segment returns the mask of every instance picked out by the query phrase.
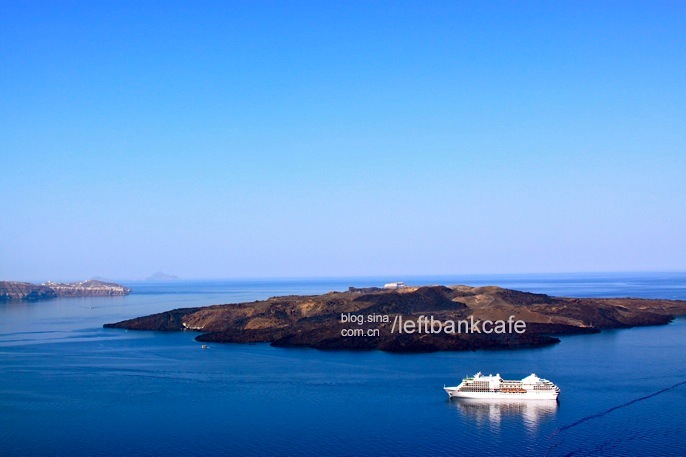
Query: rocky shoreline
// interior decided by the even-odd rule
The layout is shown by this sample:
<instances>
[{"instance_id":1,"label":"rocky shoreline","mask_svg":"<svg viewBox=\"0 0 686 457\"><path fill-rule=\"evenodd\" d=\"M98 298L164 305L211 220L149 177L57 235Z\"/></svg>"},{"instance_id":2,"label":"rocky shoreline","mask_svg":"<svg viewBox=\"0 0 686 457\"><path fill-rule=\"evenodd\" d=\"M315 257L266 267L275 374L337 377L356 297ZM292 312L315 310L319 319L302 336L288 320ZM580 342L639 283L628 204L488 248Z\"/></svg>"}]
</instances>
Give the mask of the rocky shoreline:
<instances>
[{"instance_id":1,"label":"rocky shoreline","mask_svg":"<svg viewBox=\"0 0 686 457\"><path fill-rule=\"evenodd\" d=\"M686 301L625 298L564 298L500 288L495 286L481 287L459 286L422 286L391 290L350 288L348 292L331 292L323 295L273 297L267 300L196 308L179 309L105 325L103 327L137 330L178 331L199 331L196 341L241 343L268 342L275 346L326 349L375 349L392 352L418 352L524 348L548 346L560 342L556 335L595 333L605 329L667 324L677 315L686 315ZM428 322L429 317L442 323L465 321L478 322L476 328L451 333L446 331L431 332ZM509 319L523 322L526 330L520 333L512 330L504 332L486 332L478 326ZM413 321L413 332L404 331L408 321Z\"/></svg>"},{"instance_id":2,"label":"rocky shoreline","mask_svg":"<svg viewBox=\"0 0 686 457\"><path fill-rule=\"evenodd\" d=\"M38 285L26 282L4 281L0 281L0 302L18 301L21 302L31 302L61 297L81 297L104 296L119 296L128 295L132 289L119 284L94 280L88 280L86 281L71 283L62 283L48 282Z\"/></svg>"}]
</instances>

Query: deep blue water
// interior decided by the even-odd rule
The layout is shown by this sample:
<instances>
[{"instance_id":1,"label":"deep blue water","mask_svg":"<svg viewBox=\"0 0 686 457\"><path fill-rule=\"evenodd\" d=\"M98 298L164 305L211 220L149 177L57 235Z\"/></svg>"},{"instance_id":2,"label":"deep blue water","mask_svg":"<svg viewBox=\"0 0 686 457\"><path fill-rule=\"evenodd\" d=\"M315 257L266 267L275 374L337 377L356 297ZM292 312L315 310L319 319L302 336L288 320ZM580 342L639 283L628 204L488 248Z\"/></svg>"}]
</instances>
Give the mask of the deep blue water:
<instances>
[{"instance_id":1,"label":"deep blue water","mask_svg":"<svg viewBox=\"0 0 686 457\"><path fill-rule=\"evenodd\" d=\"M208 281L129 284L135 292L127 297L53 300L41 303L0 305L0 455L247 455L577 455L685 455L686 441L686 371L686 319L681 318L667 326L608 331L595 335L565 337L559 346L532 350L400 355L377 352L343 352L274 348L264 344L245 345L215 344L203 351L190 333L130 332L103 328L101 324L174 308L244 301L285 294L316 293L399 280L410 283L495 284L524 290L571 296L626 296L686 299L686 274L654 274L639 274L436 277L416 278L351 278L338 280L248 281ZM476 403L448 401L442 387L478 370L519 379L532 371L555 382L563 389L559 403Z\"/></svg>"}]
</instances>

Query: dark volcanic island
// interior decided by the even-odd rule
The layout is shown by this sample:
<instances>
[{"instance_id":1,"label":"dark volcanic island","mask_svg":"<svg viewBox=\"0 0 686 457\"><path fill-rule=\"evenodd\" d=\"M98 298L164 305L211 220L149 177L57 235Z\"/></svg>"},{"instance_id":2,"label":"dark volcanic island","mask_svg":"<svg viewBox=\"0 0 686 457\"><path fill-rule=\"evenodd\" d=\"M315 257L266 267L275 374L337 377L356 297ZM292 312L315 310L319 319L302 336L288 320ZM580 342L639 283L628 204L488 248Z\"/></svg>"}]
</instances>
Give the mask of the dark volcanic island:
<instances>
[{"instance_id":1,"label":"dark volcanic island","mask_svg":"<svg viewBox=\"0 0 686 457\"><path fill-rule=\"evenodd\" d=\"M676 300L621 298L566 298L516 291L493 286L481 287L457 286L423 286L388 290L376 288L352 289L347 292L333 292L316 296L282 296L254 302L179 309L111 324L103 327L136 330L178 331L188 330L202 332L195 340L203 342L224 342L237 343L268 342L275 346L326 349L376 349L393 352L419 352L542 347L560 342L554 335L593 333L608 329L667 324L677 315L686 315L686 301ZM506 332L497 333L485 322L507 321L512 316L525 324L525 331L517 332L506 326ZM466 324L452 332L432 331L428 321L431 317L434 321L476 323L476 328Z\"/></svg>"}]
</instances>

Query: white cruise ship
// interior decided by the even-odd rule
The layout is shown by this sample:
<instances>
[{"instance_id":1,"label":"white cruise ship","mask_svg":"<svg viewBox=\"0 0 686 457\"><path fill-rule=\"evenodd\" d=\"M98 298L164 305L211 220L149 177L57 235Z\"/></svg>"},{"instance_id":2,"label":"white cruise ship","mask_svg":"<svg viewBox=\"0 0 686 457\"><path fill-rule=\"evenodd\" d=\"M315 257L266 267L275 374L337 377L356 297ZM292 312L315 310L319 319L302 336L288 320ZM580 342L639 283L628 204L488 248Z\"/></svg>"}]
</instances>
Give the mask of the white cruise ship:
<instances>
[{"instance_id":1,"label":"white cruise ship","mask_svg":"<svg viewBox=\"0 0 686 457\"><path fill-rule=\"evenodd\" d=\"M485 376L480 372L472 377L465 377L457 387L444 387L450 398L500 399L530 400L528 399L556 400L561 390L555 384L548 380L540 378L534 374L528 376L521 380L503 380L499 374Z\"/></svg>"}]
</instances>

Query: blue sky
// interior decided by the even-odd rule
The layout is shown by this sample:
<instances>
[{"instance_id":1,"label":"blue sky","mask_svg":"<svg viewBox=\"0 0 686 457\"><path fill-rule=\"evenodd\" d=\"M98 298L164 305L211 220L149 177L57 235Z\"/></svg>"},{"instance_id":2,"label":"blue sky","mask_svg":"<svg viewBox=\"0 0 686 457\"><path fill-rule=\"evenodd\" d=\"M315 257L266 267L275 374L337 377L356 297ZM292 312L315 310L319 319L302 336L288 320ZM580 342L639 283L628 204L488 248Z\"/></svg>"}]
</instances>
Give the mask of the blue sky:
<instances>
[{"instance_id":1,"label":"blue sky","mask_svg":"<svg viewBox=\"0 0 686 457\"><path fill-rule=\"evenodd\" d=\"M80 279L96 275L114 278L139 278L161 270L187 278L407 275L495 273L686 270L686 5L679 2L332 2L6 2L0 14L0 187L4 217L0 218L0 280Z\"/></svg>"}]
</instances>

